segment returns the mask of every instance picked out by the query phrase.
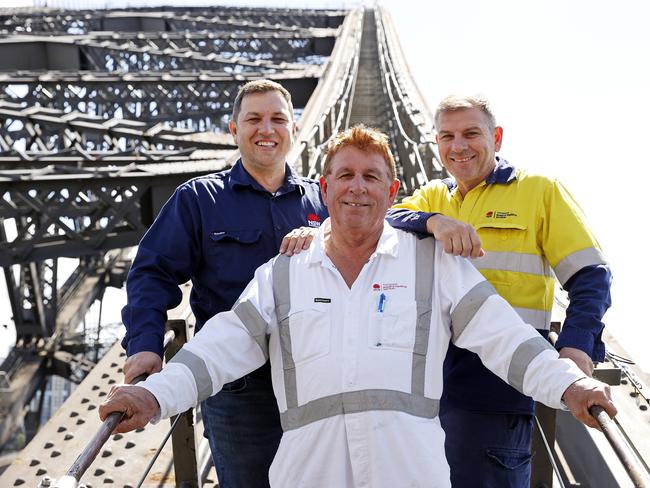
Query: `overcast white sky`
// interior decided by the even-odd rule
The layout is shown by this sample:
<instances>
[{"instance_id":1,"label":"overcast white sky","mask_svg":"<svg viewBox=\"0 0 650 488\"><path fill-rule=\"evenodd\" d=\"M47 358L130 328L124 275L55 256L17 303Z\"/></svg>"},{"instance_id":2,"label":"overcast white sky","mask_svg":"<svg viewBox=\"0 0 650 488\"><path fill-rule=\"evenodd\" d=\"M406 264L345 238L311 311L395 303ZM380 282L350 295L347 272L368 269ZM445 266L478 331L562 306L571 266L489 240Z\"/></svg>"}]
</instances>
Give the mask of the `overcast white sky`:
<instances>
[{"instance_id":1,"label":"overcast white sky","mask_svg":"<svg viewBox=\"0 0 650 488\"><path fill-rule=\"evenodd\" d=\"M392 14L413 75L432 109L445 94L461 91L483 92L491 99L498 119L505 132L501 155L518 165L558 177L570 190L586 212L614 270L613 306L605 322L646 371L650 371L650 323L646 293L650 267L645 246L648 242L647 214L650 210L643 187L650 178L650 158L647 150L650 108L648 60L650 56L650 36L647 21L650 17L650 3L645 0L569 0L520 1L513 0L424 2L411 0L387 0L382 3ZM177 0L173 5L188 4L274 5L280 7L352 7L359 2L332 1L184 2ZM56 5L68 7L158 5L162 2L60 0ZM19 3L11 0L0 0L2 6ZM639 188L629 188L629 180L639 183Z\"/></svg>"}]
</instances>

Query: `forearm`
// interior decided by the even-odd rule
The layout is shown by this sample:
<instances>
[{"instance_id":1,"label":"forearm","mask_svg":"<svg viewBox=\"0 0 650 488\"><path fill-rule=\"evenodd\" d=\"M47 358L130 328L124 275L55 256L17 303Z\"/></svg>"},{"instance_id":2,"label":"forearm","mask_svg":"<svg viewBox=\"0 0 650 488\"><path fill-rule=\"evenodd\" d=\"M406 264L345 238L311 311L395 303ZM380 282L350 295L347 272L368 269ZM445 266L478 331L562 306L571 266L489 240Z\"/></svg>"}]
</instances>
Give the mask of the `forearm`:
<instances>
[{"instance_id":1,"label":"forearm","mask_svg":"<svg viewBox=\"0 0 650 488\"><path fill-rule=\"evenodd\" d=\"M605 348L601 338L604 325L601 319L611 304L610 286L611 282L611 273L607 265L594 265L584 267L568 280L563 287L569 292L569 302L562 331L556 344L556 348L570 347L582 350L594 361L604 361Z\"/></svg>"}]
</instances>

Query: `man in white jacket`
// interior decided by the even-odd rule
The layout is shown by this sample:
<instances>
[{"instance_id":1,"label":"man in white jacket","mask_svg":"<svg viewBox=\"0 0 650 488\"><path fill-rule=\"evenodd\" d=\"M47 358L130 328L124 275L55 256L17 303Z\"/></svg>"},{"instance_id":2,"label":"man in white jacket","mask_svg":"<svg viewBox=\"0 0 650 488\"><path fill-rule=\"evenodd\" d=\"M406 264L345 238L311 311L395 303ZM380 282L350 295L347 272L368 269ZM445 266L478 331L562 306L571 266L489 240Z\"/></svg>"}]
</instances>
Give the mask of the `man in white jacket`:
<instances>
[{"instance_id":1,"label":"man in white jacket","mask_svg":"<svg viewBox=\"0 0 650 488\"><path fill-rule=\"evenodd\" d=\"M272 487L336 487L451 486L444 451L444 435L437 416L442 386L442 364L449 342L477 353L492 371L525 394L558 409L565 404L579 420L595 428L596 424L587 409L598 403L612 416L616 413L606 385L585 376L571 361L559 359L556 351L508 305L466 260L446 254L430 237L422 240L384 224L385 211L393 204L399 185L385 135L357 126L337 136L330 146L321 179L321 190L331 216L308 251L292 257L282 255L261 266L231 311L214 316L163 370L136 386L116 386L100 409L102 419L115 410L127 412L117 431L124 432L181 412L219 391L224 383L242 376L271 359L274 390L280 411L284 435L269 474Z\"/></svg>"}]
</instances>

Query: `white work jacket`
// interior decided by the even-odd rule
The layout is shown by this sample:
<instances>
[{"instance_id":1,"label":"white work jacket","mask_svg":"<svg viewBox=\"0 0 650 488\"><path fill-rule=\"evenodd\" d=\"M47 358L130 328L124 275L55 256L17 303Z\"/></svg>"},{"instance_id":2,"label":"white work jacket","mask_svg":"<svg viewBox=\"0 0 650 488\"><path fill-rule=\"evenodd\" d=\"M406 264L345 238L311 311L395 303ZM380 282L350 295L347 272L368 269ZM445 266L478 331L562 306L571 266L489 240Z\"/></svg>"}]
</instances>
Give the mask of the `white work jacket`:
<instances>
[{"instance_id":1,"label":"white work jacket","mask_svg":"<svg viewBox=\"0 0 650 488\"><path fill-rule=\"evenodd\" d=\"M274 390L279 406L284 433L269 474L272 487L450 487L449 471L444 452L444 434L437 417L442 387L442 366L449 341L478 353L484 363L500 377L537 400L557 408L567 386L584 376L571 361L557 359L557 352L513 311L467 260L446 254L431 238L418 241L416 237L386 225L375 251L350 289L325 252L322 231L309 250L291 258L281 256L260 267L232 310L213 317L164 369L140 384L157 396L163 418L179 413L218 392L223 385L257 369L270 357Z\"/></svg>"}]
</instances>

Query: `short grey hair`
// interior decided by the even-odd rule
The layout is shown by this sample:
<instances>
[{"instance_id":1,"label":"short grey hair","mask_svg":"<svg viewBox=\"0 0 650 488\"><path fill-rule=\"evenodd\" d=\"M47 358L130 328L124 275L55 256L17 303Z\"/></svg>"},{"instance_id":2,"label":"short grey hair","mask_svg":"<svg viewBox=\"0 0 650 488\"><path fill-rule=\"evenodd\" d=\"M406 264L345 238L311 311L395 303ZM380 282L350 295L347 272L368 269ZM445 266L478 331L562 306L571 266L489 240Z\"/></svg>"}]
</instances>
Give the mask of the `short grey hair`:
<instances>
[{"instance_id":1,"label":"short grey hair","mask_svg":"<svg viewBox=\"0 0 650 488\"><path fill-rule=\"evenodd\" d=\"M489 102L486 97L480 94L474 95L450 95L444 98L439 104L436 110L434 118L435 128L439 127L439 119L441 114L445 112L451 112L473 108L479 108L487 117L490 130L494 130L497 126L496 119L490 107Z\"/></svg>"}]
</instances>

